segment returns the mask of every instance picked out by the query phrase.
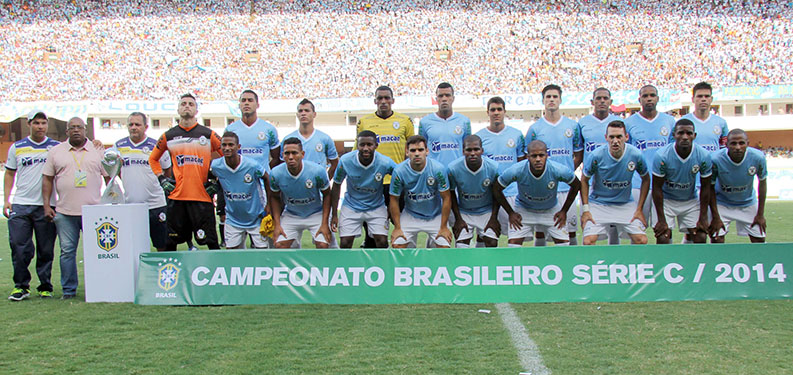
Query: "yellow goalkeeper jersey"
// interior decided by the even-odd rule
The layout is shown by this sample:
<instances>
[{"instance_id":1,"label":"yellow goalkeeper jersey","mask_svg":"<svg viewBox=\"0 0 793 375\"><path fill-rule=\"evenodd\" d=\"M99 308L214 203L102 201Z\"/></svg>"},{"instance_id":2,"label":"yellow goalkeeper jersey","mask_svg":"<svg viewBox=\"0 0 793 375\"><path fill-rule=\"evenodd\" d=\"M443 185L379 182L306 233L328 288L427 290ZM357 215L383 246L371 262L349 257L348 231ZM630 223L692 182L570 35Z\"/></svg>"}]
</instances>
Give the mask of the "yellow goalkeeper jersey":
<instances>
[{"instance_id":1,"label":"yellow goalkeeper jersey","mask_svg":"<svg viewBox=\"0 0 793 375\"><path fill-rule=\"evenodd\" d=\"M405 149L407 138L415 134L412 120L407 116L393 111L391 116L385 119L379 117L375 114L367 115L359 119L357 126L356 134L368 129L378 135L378 146L377 151L391 158L394 162L398 164L405 160ZM390 184L391 176L385 176L383 184Z\"/></svg>"}]
</instances>

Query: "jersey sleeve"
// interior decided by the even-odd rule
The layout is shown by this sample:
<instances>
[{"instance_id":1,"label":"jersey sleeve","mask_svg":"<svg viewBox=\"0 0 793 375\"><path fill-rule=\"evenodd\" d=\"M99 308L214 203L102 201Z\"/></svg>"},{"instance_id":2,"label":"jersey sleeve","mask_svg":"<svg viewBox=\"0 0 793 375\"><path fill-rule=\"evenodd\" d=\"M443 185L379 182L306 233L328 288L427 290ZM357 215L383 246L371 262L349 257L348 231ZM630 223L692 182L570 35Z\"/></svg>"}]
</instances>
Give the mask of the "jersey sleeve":
<instances>
[{"instance_id":1,"label":"jersey sleeve","mask_svg":"<svg viewBox=\"0 0 793 375\"><path fill-rule=\"evenodd\" d=\"M464 128L463 141L464 139L472 134L471 127L471 123L470 119L466 119L464 126Z\"/></svg>"},{"instance_id":2,"label":"jersey sleeve","mask_svg":"<svg viewBox=\"0 0 793 375\"><path fill-rule=\"evenodd\" d=\"M644 176L648 174L649 171L648 168L646 161L640 151L636 150L635 154L637 155L636 160L636 170L639 174L640 176Z\"/></svg>"},{"instance_id":3,"label":"jersey sleeve","mask_svg":"<svg viewBox=\"0 0 793 375\"><path fill-rule=\"evenodd\" d=\"M280 192L280 188L277 175L274 173L270 175L270 188L272 192Z\"/></svg>"},{"instance_id":4,"label":"jersey sleeve","mask_svg":"<svg viewBox=\"0 0 793 375\"><path fill-rule=\"evenodd\" d=\"M727 136L729 132L729 130L726 121L722 120L721 129L721 135L719 138L719 148L725 148L727 144Z\"/></svg>"},{"instance_id":5,"label":"jersey sleeve","mask_svg":"<svg viewBox=\"0 0 793 375\"><path fill-rule=\"evenodd\" d=\"M582 174L587 177L592 177L596 171L596 167L593 156L596 153L592 152L585 155L584 161L582 165Z\"/></svg>"},{"instance_id":6,"label":"jersey sleeve","mask_svg":"<svg viewBox=\"0 0 793 375\"><path fill-rule=\"evenodd\" d=\"M406 139L411 136L415 135L414 125L412 120L408 117L406 117L405 131L406 133Z\"/></svg>"},{"instance_id":7,"label":"jersey sleeve","mask_svg":"<svg viewBox=\"0 0 793 375\"><path fill-rule=\"evenodd\" d=\"M158 140L156 145L152 151L149 157L149 163L152 170L154 174L158 176L163 173L163 168L160 163L160 158L164 155L167 150L167 140L166 135L167 134L163 133Z\"/></svg>"},{"instance_id":8,"label":"jersey sleeve","mask_svg":"<svg viewBox=\"0 0 793 375\"><path fill-rule=\"evenodd\" d=\"M335 160L339 158L335 144L331 137L327 136L326 139L325 152L326 150L326 158L329 160Z\"/></svg>"},{"instance_id":9,"label":"jersey sleeve","mask_svg":"<svg viewBox=\"0 0 793 375\"><path fill-rule=\"evenodd\" d=\"M161 168L163 169L167 169L172 167L172 162L170 157L170 153L167 151L165 151L160 159Z\"/></svg>"},{"instance_id":10,"label":"jersey sleeve","mask_svg":"<svg viewBox=\"0 0 793 375\"><path fill-rule=\"evenodd\" d=\"M716 158L718 153L714 153L709 155L710 156L711 168L711 184L715 186L716 180L718 177L718 165L716 162Z\"/></svg>"},{"instance_id":11,"label":"jersey sleeve","mask_svg":"<svg viewBox=\"0 0 793 375\"><path fill-rule=\"evenodd\" d=\"M393 196L400 196L402 192L403 189L402 182L401 178L399 177L399 173L398 169L395 169L392 175L390 186L389 194Z\"/></svg>"},{"instance_id":12,"label":"jersey sleeve","mask_svg":"<svg viewBox=\"0 0 793 375\"><path fill-rule=\"evenodd\" d=\"M509 167L500 174L497 179L499 184L504 188L508 186L513 182L517 180L516 177L515 168Z\"/></svg>"},{"instance_id":13,"label":"jersey sleeve","mask_svg":"<svg viewBox=\"0 0 793 375\"><path fill-rule=\"evenodd\" d=\"M702 158L700 164L700 177L703 178L711 177L713 173L713 165L711 159L706 151L702 152ZM704 151L704 149L700 150Z\"/></svg>"},{"instance_id":14,"label":"jersey sleeve","mask_svg":"<svg viewBox=\"0 0 793 375\"><path fill-rule=\"evenodd\" d=\"M216 152L222 156L221 143L221 139L219 135L215 132L211 130L211 147L212 151Z\"/></svg>"},{"instance_id":15,"label":"jersey sleeve","mask_svg":"<svg viewBox=\"0 0 793 375\"><path fill-rule=\"evenodd\" d=\"M527 155L527 144L526 139L519 131L518 138L516 148L516 152L517 158L521 158Z\"/></svg>"},{"instance_id":16,"label":"jersey sleeve","mask_svg":"<svg viewBox=\"0 0 793 375\"><path fill-rule=\"evenodd\" d=\"M335 171L333 178L333 182L337 184L341 184L343 182L346 177L346 172L344 168L344 162L340 161Z\"/></svg>"},{"instance_id":17,"label":"jersey sleeve","mask_svg":"<svg viewBox=\"0 0 793 375\"><path fill-rule=\"evenodd\" d=\"M574 127L573 146L573 150L574 152L578 152L583 151L584 147L582 133L580 125L577 122Z\"/></svg>"},{"instance_id":18,"label":"jersey sleeve","mask_svg":"<svg viewBox=\"0 0 793 375\"><path fill-rule=\"evenodd\" d=\"M16 170L17 168L16 151L16 145L12 144L8 150L7 158L5 166L5 168L11 170Z\"/></svg>"},{"instance_id":19,"label":"jersey sleeve","mask_svg":"<svg viewBox=\"0 0 793 375\"><path fill-rule=\"evenodd\" d=\"M555 166L555 176L557 180L569 184L573 182L575 178L575 174L573 170L563 165L557 164Z\"/></svg>"},{"instance_id":20,"label":"jersey sleeve","mask_svg":"<svg viewBox=\"0 0 793 375\"><path fill-rule=\"evenodd\" d=\"M278 136L277 130L273 125L272 128L268 130L268 140L269 146L271 150L279 147L280 146L280 142Z\"/></svg>"},{"instance_id":21,"label":"jersey sleeve","mask_svg":"<svg viewBox=\"0 0 793 375\"><path fill-rule=\"evenodd\" d=\"M757 171L756 173L759 181L765 180L767 177L767 163L765 157L761 155L758 162Z\"/></svg>"},{"instance_id":22,"label":"jersey sleeve","mask_svg":"<svg viewBox=\"0 0 793 375\"><path fill-rule=\"evenodd\" d=\"M317 174L315 177L315 181L320 191L324 191L330 189L330 182L327 175L327 174L323 167Z\"/></svg>"},{"instance_id":23,"label":"jersey sleeve","mask_svg":"<svg viewBox=\"0 0 793 375\"><path fill-rule=\"evenodd\" d=\"M456 189L456 184L455 180L454 175L451 170L449 170L447 175L448 179L448 187L451 191L452 190Z\"/></svg>"},{"instance_id":24,"label":"jersey sleeve","mask_svg":"<svg viewBox=\"0 0 793 375\"><path fill-rule=\"evenodd\" d=\"M427 128L428 126L424 120L425 119L421 119L419 123L419 127L418 134L426 139L428 139L427 132Z\"/></svg>"},{"instance_id":25,"label":"jersey sleeve","mask_svg":"<svg viewBox=\"0 0 793 375\"><path fill-rule=\"evenodd\" d=\"M661 155L657 153L653 161L652 170L652 174L659 177L665 177L666 175L666 164L662 159Z\"/></svg>"},{"instance_id":26,"label":"jersey sleeve","mask_svg":"<svg viewBox=\"0 0 793 375\"><path fill-rule=\"evenodd\" d=\"M438 191L443 192L449 190L449 181L446 169L443 167L435 171L435 175L437 183L437 187Z\"/></svg>"}]
</instances>

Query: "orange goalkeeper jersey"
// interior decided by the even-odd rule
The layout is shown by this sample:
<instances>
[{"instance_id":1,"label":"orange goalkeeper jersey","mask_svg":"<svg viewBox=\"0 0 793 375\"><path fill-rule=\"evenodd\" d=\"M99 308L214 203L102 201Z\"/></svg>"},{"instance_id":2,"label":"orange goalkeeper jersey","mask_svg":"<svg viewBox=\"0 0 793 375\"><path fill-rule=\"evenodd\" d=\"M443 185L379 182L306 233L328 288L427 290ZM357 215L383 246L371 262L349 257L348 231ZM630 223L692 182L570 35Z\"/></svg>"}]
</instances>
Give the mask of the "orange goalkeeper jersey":
<instances>
[{"instance_id":1,"label":"orange goalkeeper jersey","mask_svg":"<svg viewBox=\"0 0 793 375\"><path fill-rule=\"evenodd\" d=\"M175 200L212 202L203 185L207 179L213 152L221 153L220 145L221 141L220 137L210 128L196 124L189 128L184 128L180 126L174 127L165 132L159 139L155 148L151 153L149 159L150 166L156 175L162 174L162 169L159 160L165 151L169 151L172 162L173 173L176 182L174 191L169 195L169 199Z\"/></svg>"}]
</instances>

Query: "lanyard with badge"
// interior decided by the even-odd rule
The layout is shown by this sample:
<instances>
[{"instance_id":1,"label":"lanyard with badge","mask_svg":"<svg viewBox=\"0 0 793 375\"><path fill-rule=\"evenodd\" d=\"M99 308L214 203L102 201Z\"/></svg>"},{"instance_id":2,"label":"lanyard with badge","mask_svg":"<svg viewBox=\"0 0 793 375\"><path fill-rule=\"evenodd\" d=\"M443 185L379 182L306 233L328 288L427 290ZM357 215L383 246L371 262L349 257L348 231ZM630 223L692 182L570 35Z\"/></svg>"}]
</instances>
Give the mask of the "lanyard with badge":
<instances>
[{"instance_id":1,"label":"lanyard with badge","mask_svg":"<svg viewBox=\"0 0 793 375\"><path fill-rule=\"evenodd\" d=\"M81 156L80 160L78 161L75 155L75 150L70 150L74 160L77 167L74 177L74 186L78 188L87 187L87 172L82 170L81 165L85 156L85 151Z\"/></svg>"}]
</instances>

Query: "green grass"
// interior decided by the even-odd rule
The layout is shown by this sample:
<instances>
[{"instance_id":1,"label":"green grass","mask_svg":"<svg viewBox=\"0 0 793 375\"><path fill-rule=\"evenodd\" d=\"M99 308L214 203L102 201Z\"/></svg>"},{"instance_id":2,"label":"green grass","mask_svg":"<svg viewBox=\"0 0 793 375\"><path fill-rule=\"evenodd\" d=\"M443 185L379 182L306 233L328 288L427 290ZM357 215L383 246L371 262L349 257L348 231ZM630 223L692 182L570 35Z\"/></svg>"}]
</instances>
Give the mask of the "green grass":
<instances>
[{"instance_id":1,"label":"green grass","mask_svg":"<svg viewBox=\"0 0 793 375\"><path fill-rule=\"evenodd\" d=\"M516 374L522 370L510 338L492 304L458 305L288 305L193 307L138 306L131 304L83 303L82 267L79 267L81 284L77 301L43 300L36 298L18 303L0 300L0 323L4 327L3 343L0 347L0 374L102 374L291 373L419 374L431 373ZM558 374L793 374L793 326L793 300L766 301L723 301L685 302L511 304L537 345L547 367ZM786 229L793 218L793 202L768 202L769 242L793 242L793 232ZM0 279L7 294L12 290L10 251L6 242L0 244ZM53 273L56 295L60 296L57 256ZM749 240L729 235L726 241L745 243ZM7 236L7 225L0 221L0 234ZM491 314L478 313L479 309L493 310Z\"/></svg>"}]
</instances>

